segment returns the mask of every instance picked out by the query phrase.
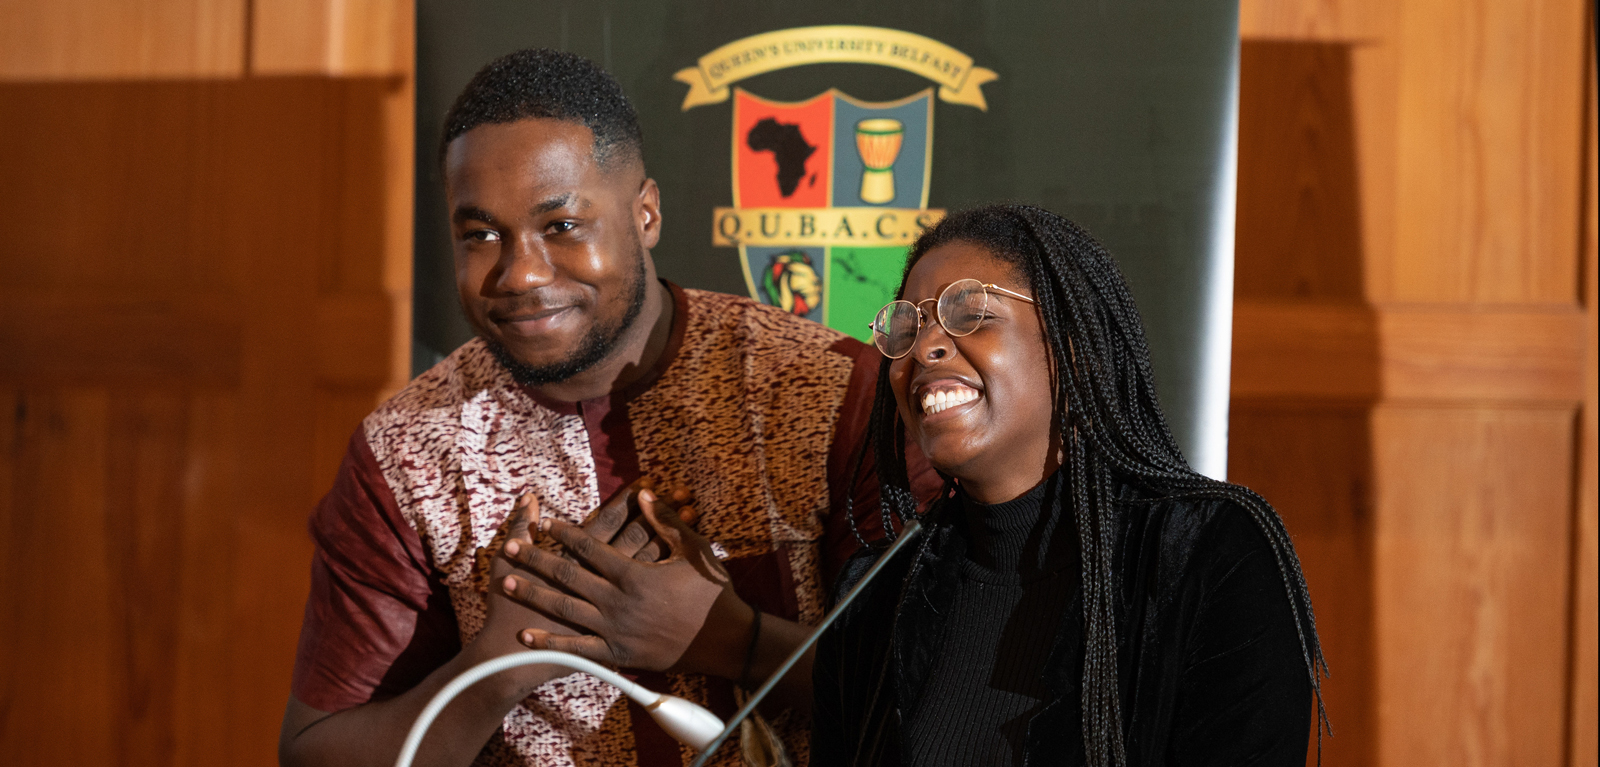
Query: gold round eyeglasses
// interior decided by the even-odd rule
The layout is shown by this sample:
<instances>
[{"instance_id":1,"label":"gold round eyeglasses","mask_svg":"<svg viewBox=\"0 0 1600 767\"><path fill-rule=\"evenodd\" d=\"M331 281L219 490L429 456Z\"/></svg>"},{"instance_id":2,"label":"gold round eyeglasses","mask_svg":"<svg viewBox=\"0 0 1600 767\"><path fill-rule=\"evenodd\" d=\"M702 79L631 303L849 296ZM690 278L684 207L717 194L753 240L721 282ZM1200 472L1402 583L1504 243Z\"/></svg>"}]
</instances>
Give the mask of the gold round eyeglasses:
<instances>
[{"instance_id":1,"label":"gold round eyeglasses","mask_svg":"<svg viewBox=\"0 0 1600 767\"><path fill-rule=\"evenodd\" d=\"M910 352L925 322L921 304L936 300L934 316L949 336L958 337L969 335L978 329L986 316L991 294L995 293L1034 304L1034 299L996 285L982 283L975 279L962 279L946 287L937 298L915 303L904 300L893 301L883 307L869 325L874 345L889 359L899 359Z\"/></svg>"}]
</instances>

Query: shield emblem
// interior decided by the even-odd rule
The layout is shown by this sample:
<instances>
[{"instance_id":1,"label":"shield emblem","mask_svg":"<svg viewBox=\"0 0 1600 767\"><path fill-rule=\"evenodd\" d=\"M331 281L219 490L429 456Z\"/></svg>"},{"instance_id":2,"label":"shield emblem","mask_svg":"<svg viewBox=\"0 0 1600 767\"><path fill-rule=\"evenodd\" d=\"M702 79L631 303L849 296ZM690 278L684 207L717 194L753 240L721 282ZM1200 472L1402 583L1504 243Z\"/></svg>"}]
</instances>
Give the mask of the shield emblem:
<instances>
[{"instance_id":1,"label":"shield emblem","mask_svg":"<svg viewBox=\"0 0 1600 767\"><path fill-rule=\"evenodd\" d=\"M716 242L737 246L751 297L866 340L867 326L876 310L893 298L911 242L943 212L927 209L934 89L927 89L899 101L877 103L858 100L834 89L802 102L775 102L734 87L732 153L733 208L717 210Z\"/></svg>"}]
</instances>

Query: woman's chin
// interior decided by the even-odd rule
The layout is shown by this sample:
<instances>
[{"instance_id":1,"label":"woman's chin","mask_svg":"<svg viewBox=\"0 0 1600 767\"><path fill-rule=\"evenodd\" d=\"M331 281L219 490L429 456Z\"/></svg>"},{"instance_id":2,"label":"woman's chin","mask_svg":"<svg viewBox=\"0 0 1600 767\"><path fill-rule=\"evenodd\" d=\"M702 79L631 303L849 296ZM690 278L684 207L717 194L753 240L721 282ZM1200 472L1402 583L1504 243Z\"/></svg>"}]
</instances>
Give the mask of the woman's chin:
<instances>
[{"instance_id":1,"label":"woman's chin","mask_svg":"<svg viewBox=\"0 0 1600 767\"><path fill-rule=\"evenodd\" d=\"M967 444L946 444L950 440L933 440L919 444L930 465L943 474L960 479L965 478L980 453Z\"/></svg>"}]
</instances>

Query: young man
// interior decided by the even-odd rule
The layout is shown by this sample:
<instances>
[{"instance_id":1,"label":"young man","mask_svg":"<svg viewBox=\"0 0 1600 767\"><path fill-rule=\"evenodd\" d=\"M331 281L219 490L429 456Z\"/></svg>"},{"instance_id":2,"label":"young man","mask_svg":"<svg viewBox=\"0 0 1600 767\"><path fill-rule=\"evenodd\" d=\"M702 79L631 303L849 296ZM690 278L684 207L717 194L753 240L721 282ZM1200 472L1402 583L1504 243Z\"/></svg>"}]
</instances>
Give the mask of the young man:
<instances>
[{"instance_id":1,"label":"young man","mask_svg":"<svg viewBox=\"0 0 1600 767\"><path fill-rule=\"evenodd\" d=\"M407 730L428 699L454 676L481 661L536 645L568 650L638 671L642 683L731 713L734 681L763 681L820 616L833 573L858 543L849 516L873 536L878 504L870 463L855 472L880 358L876 350L824 327L742 298L679 288L657 279L650 251L662 232L658 188L645 172L637 119L616 81L592 63L568 54L535 49L512 54L482 69L450 109L441 148L460 299L478 335L369 416L354 436L334 488L313 513L313 580L279 747L284 765L391 765ZM531 667L504 673L468 689L433 725L417 764L682 764L686 754L644 713L603 682L559 668ZM799 765L805 762L804 716L790 712L773 721ZM784 698L803 712L810 706L806 664L784 680ZM624 526L629 497L642 479L661 489L636 497L652 518ZM538 537L560 539L582 556L562 561L532 545ZM673 512L690 497L698 517L697 534ZM574 563L605 560L604 577ZM924 469L924 489L938 481Z\"/></svg>"}]
</instances>

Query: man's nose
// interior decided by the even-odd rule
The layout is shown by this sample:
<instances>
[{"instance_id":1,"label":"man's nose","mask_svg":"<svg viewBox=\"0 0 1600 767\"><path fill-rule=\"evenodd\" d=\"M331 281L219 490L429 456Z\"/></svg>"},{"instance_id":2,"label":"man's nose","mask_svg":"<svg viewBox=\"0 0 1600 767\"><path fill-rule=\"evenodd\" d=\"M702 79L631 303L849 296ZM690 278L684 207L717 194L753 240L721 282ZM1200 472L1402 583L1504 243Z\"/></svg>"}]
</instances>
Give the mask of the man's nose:
<instances>
[{"instance_id":1,"label":"man's nose","mask_svg":"<svg viewBox=\"0 0 1600 767\"><path fill-rule=\"evenodd\" d=\"M502 252L495 281L496 289L503 294L520 295L553 282L555 272L548 250L538 237L513 237L506 240L507 246Z\"/></svg>"}]
</instances>

